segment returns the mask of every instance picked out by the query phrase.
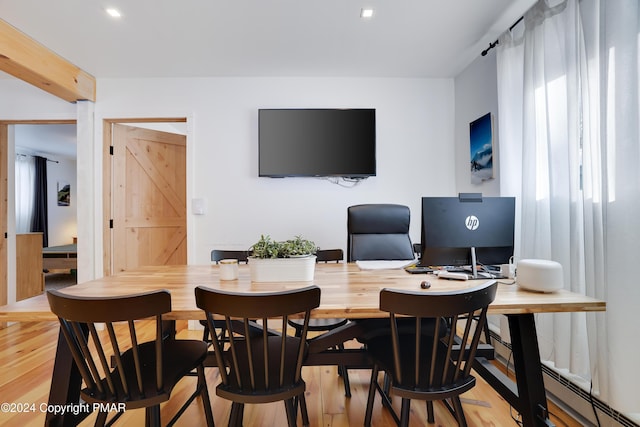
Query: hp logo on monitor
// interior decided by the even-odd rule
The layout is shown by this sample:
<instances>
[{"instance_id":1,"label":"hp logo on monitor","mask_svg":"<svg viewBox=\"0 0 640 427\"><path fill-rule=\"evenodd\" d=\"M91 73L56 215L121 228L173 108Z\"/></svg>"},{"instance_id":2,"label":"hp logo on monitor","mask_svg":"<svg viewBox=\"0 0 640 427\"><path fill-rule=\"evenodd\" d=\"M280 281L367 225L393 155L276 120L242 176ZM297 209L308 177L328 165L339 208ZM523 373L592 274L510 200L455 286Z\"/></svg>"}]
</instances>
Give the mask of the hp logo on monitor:
<instances>
[{"instance_id":1,"label":"hp logo on monitor","mask_svg":"<svg viewBox=\"0 0 640 427\"><path fill-rule=\"evenodd\" d=\"M472 231L476 230L479 226L479 220L476 216L472 215L466 217L465 221L465 225L468 230Z\"/></svg>"}]
</instances>

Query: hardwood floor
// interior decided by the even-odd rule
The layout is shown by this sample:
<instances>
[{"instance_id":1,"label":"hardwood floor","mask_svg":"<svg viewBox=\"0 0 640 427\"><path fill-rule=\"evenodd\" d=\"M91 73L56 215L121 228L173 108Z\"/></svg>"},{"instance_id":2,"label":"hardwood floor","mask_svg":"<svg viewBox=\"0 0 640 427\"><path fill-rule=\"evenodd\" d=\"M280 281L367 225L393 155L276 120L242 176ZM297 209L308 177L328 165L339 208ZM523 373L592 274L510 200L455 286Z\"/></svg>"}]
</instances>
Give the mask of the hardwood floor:
<instances>
[{"instance_id":1,"label":"hardwood floor","mask_svg":"<svg viewBox=\"0 0 640 427\"><path fill-rule=\"evenodd\" d=\"M0 426L43 426L45 416L39 407L47 402L58 331L57 323L16 323L0 331L0 402L35 405L35 412L14 413L0 412ZM341 379L337 375L335 367L304 367L302 372L307 384L306 396L311 425L326 427L361 426L363 422L370 374L370 370L349 370L352 398L345 398ZM517 425L512 416L516 417L515 411L511 411L508 404L479 377L477 386L463 395L463 406L469 427L511 426ZM286 425L284 405L279 403L245 406L244 426L279 426ZM435 404L436 423L431 425L426 422L426 412L424 402L412 402L411 426L452 426L457 424L442 404ZM207 369L209 393L217 426L227 425L231 404L215 395L215 386L218 382L217 369ZM162 415L164 422L168 421L191 392L195 384L195 378L185 378L174 391L171 400L162 406ZM183 426L204 425L202 405L197 399L183 415L176 425ZM394 422L388 411L383 409L378 396L374 407L373 426L395 426ZM144 410L133 410L125 413L116 425L144 425ZM551 404L551 419L558 426L581 426ZM179 338L200 338L202 332L183 330L178 333ZM94 416L90 416L82 425L93 425ZM393 404L399 410L399 398Z\"/></svg>"}]
</instances>

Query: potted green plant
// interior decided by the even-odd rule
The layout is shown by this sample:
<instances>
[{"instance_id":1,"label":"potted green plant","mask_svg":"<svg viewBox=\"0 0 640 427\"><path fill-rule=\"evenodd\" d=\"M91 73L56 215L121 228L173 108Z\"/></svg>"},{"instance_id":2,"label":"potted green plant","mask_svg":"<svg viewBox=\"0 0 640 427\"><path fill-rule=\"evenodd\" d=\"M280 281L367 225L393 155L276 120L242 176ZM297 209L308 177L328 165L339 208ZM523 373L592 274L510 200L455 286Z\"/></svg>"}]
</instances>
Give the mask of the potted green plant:
<instances>
[{"instance_id":1,"label":"potted green plant","mask_svg":"<svg viewBox=\"0 0 640 427\"><path fill-rule=\"evenodd\" d=\"M284 241L275 241L268 235L261 235L260 239L249 248L251 254L249 263L252 281L257 282L300 281L312 281L314 276L317 245L311 241L298 236Z\"/></svg>"}]
</instances>

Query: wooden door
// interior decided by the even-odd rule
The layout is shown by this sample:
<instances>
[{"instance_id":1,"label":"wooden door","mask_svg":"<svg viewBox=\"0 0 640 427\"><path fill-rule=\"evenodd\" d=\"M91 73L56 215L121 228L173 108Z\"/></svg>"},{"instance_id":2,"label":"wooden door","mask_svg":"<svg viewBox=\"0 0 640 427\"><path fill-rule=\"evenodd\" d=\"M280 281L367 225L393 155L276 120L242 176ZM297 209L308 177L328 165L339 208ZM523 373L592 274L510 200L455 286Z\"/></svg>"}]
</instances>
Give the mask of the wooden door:
<instances>
[{"instance_id":1,"label":"wooden door","mask_svg":"<svg viewBox=\"0 0 640 427\"><path fill-rule=\"evenodd\" d=\"M112 183L112 219L111 274L145 265L187 264L186 214L186 136L146 129L114 123L113 133Z\"/></svg>"},{"instance_id":2,"label":"wooden door","mask_svg":"<svg viewBox=\"0 0 640 427\"><path fill-rule=\"evenodd\" d=\"M16 302L37 295L43 294L44 290L43 258L42 251L43 233L40 232L36 233L16 234Z\"/></svg>"}]
</instances>

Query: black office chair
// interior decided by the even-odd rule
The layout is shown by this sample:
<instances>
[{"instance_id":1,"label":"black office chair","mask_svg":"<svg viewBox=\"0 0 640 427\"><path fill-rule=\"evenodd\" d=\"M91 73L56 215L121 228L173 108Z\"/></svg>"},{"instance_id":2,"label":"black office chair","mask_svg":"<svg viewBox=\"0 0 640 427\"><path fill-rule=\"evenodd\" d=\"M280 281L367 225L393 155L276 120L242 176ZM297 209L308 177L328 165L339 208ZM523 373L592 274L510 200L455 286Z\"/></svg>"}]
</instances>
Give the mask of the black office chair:
<instances>
[{"instance_id":1,"label":"black office chair","mask_svg":"<svg viewBox=\"0 0 640 427\"><path fill-rule=\"evenodd\" d=\"M203 364L207 354L207 345L199 340L179 340L172 338L164 339L162 315L171 311L171 296L165 289L141 294L100 298L71 296L58 291L48 291L47 296L51 310L59 319L61 332L66 341L83 380L84 387L79 394L86 403L123 403L126 409L146 408L146 425L160 425L160 404L169 400L171 392L179 380L196 370L198 378L196 390L167 425L172 425L194 399L199 395L203 403L207 425L214 425ZM156 335L153 340L141 343L137 341L141 338L136 332L137 320L147 320L154 317L156 325ZM100 411L95 422L95 426L104 426L108 415L108 411ZM103 324L107 327L105 333L98 332L95 324ZM108 423L112 423L124 412L118 412Z\"/></svg>"},{"instance_id":2,"label":"black office chair","mask_svg":"<svg viewBox=\"0 0 640 427\"><path fill-rule=\"evenodd\" d=\"M340 318L318 319L314 318L309 320L309 331L316 332L327 332L342 326L349 321L345 318ZM325 250L317 250L316 255L316 262L341 262L344 258L344 253L342 249L329 249ZM342 376L344 384L345 396L351 398L350 383L347 370L345 366L338 366L338 374ZM289 319L288 323L295 329L296 337L301 335L304 323L302 319ZM337 349L344 350L344 345L340 344Z\"/></svg>"},{"instance_id":3,"label":"black office chair","mask_svg":"<svg viewBox=\"0 0 640 427\"><path fill-rule=\"evenodd\" d=\"M299 404L304 426L309 425L305 396L306 385L301 375L302 366L308 352L307 334L310 311L319 306L321 290L316 285L289 291L266 293L235 293L198 286L195 290L196 305L205 312L208 321L213 328L213 315L223 316L228 330L233 331L226 348L215 334L212 339L221 382L216 389L217 395L233 402L229 421L230 426L242 425L244 405L284 401L289 427L296 426L296 400ZM299 337L286 334L289 316L303 314L303 328ZM257 329L250 326L261 320L261 328ZM273 329L268 328L268 319L272 321Z\"/></svg>"},{"instance_id":4,"label":"black office chair","mask_svg":"<svg viewBox=\"0 0 640 427\"><path fill-rule=\"evenodd\" d=\"M364 260L414 260L414 249L409 235L410 215L410 210L407 206L394 204L362 204L348 207L347 214L347 230L348 234L347 255L349 262ZM382 319L357 320L368 333L357 338L361 342L366 344L368 337L379 329L387 326L386 320Z\"/></svg>"},{"instance_id":5,"label":"black office chair","mask_svg":"<svg viewBox=\"0 0 640 427\"><path fill-rule=\"evenodd\" d=\"M348 237L347 248L347 258L349 262L360 260L414 260L414 252L409 234L410 216L410 211L407 206L392 204L363 204L349 207L347 222Z\"/></svg>"},{"instance_id":6,"label":"black office chair","mask_svg":"<svg viewBox=\"0 0 640 427\"><path fill-rule=\"evenodd\" d=\"M480 339L489 304L494 300L498 282L492 281L478 286L457 291L426 292L383 289L380 294L380 309L390 313L390 328L386 334L381 334L368 342L367 350L374 361L365 417L365 426L370 426L376 390L385 398L382 388L378 382L378 374L381 369L391 376L390 392L402 398L400 426L409 426L410 399L427 400L428 422L434 424L433 401L443 401L456 418L460 426L467 426L459 396L475 386L475 377L470 373ZM421 330L425 319L431 320L442 333L423 334ZM407 328L397 321L407 316L413 320L413 327ZM394 419L399 418L392 412Z\"/></svg>"}]
</instances>

